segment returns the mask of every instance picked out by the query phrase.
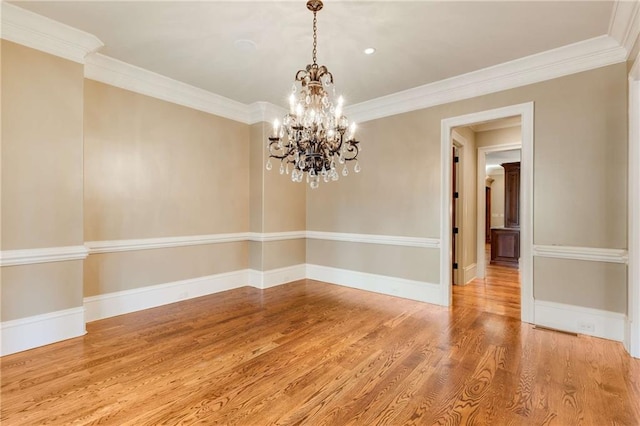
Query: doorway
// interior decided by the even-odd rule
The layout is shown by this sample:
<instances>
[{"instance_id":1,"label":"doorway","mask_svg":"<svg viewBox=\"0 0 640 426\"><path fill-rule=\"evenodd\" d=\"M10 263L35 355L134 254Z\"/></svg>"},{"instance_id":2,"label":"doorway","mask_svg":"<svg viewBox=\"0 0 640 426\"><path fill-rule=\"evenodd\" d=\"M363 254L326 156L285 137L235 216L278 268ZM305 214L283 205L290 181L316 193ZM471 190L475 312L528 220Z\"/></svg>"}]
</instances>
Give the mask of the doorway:
<instances>
[{"instance_id":1,"label":"doorway","mask_svg":"<svg viewBox=\"0 0 640 426\"><path fill-rule=\"evenodd\" d=\"M450 306L452 302L452 261L453 257L452 236L452 203L453 199L452 186L452 133L454 128L516 116L520 116L521 126L521 144L522 149L520 211L520 276L521 282L520 305L520 320L527 322L534 322L532 268L532 221L533 181L532 177L533 163L533 103L527 103L444 119L441 124L441 162L442 170L441 191L442 197L440 266L442 305ZM478 205L476 210L478 222L482 221L482 225L477 226L477 242L484 247L480 251L476 249L477 267L482 269L482 275L486 274L484 248L485 237L485 201L484 170L477 168L482 175L477 184L481 185L476 193L481 195L476 197ZM478 155L478 161L486 161L485 155Z\"/></svg>"}]
</instances>

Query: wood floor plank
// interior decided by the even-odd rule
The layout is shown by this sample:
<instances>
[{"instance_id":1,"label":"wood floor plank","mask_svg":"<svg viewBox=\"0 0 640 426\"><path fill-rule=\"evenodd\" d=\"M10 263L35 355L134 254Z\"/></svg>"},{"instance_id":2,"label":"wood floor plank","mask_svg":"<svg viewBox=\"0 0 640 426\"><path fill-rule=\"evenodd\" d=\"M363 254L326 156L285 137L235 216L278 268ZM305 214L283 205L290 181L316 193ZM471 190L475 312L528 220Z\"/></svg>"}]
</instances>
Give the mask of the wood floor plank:
<instances>
[{"instance_id":1,"label":"wood floor plank","mask_svg":"<svg viewBox=\"0 0 640 426\"><path fill-rule=\"evenodd\" d=\"M518 282L509 284L517 270L488 270L488 279L454 289L454 305L447 308L306 280L264 290L243 288L90 323L85 336L1 358L0 422L5 425L76 424L139 425L175 424L273 425L357 425L492 424L505 425L640 424L640 361L629 358L619 343L582 336L577 337L537 330L519 321Z\"/></svg>"}]
</instances>

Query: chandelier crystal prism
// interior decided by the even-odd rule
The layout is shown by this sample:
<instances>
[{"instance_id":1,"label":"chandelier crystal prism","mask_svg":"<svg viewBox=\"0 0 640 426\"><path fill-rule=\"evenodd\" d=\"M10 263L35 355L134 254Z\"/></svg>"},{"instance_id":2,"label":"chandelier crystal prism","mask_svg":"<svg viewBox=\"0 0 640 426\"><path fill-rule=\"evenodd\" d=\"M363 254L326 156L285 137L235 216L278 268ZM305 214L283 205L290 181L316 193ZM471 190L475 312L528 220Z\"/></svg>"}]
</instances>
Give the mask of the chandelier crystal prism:
<instances>
[{"instance_id":1,"label":"chandelier crystal prism","mask_svg":"<svg viewBox=\"0 0 640 426\"><path fill-rule=\"evenodd\" d=\"M319 187L320 179L329 182L338 180L340 174L348 176L347 162L355 162L353 169L356 173L361 172L357 159L360 150L359 143L355 138L356 125L348 120L343 114L343 97L336 97L333 76L324 65L317 65L317 12L322 9L323 3L319 0L309 0L306 5L313 14L313 63L296 73L289 101L289 113L285 115L281 123L276 119L273 124L273 134L268 139L267 145L269 158L266 165L267 171L272 169L272 159L280 162L279 170L281 174L290 174L293 182L302 182L304 178L313 190Z\"/></svg>"}]
</instances>

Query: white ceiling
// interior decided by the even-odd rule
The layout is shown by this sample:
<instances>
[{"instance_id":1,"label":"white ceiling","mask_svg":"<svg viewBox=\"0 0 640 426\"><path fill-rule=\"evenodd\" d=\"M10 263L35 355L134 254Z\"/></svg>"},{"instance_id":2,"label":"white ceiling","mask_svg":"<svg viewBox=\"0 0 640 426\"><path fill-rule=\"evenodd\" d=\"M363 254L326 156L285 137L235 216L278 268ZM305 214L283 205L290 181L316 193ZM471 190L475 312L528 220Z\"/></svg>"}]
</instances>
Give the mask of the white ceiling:
<instances>
[{"instance_id":1,"label":"white ceiling","mask_svg":"<svg viewBox=\"0 0 640 426\"><path fill-rule=\"evenodd\" d=\"M462 2L440 1L325 1L324 9L318 14L318 62L327 66L334 75L337 90L345 95L346 103L353 104L495 65L608 33L614 1L480 1ZM127 2L82 1L10 2L18 6L95 35L105 43L101 53L246 104L262 100L284 106L296 71L311 61L312 14L306 9L304 0L296 1L229 1L171 2L149 1ZM239 47L237 40L249 40L255 43L256 50ZM376 47L377 53L367 57L362 52L365 47Z\"/></svg>"}]
</instances>

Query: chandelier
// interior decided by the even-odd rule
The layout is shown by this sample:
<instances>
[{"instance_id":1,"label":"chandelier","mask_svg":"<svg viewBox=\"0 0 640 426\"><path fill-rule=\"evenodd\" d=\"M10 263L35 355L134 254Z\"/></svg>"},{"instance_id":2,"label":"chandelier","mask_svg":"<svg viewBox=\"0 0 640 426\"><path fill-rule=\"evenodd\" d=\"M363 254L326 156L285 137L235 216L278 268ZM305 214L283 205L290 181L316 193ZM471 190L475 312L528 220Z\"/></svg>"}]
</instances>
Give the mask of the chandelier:
<instances>
[{"instance_id":1,"label":"chandelier","mask_svg":"<svg viewBox=\"0 0 640 426\"><path fill-rule=\"evenodd\" d=\"M359 150L359 142L355 138L356 124L350 124L343 114L343 96L336 98L333 76L324 65L317 65L317 12L323 8L322 0L309 0L306 4L308 9L313 12L313 62L297 72L289 100L289 113L285 115L281 123L276 119L273 124L273 134L269 137L268 148L269 159L266 164L267 171L272 169L272 159L280 161L279 174L290 174L293 182L302 182L304 178L313 190L319 186L321 178L324 182L337 181L340 173L344 176L348 176L347 162L355 161L353 169L356 173L360 172L360 167L357 161Z\"/></svg>"}]
</instances>

